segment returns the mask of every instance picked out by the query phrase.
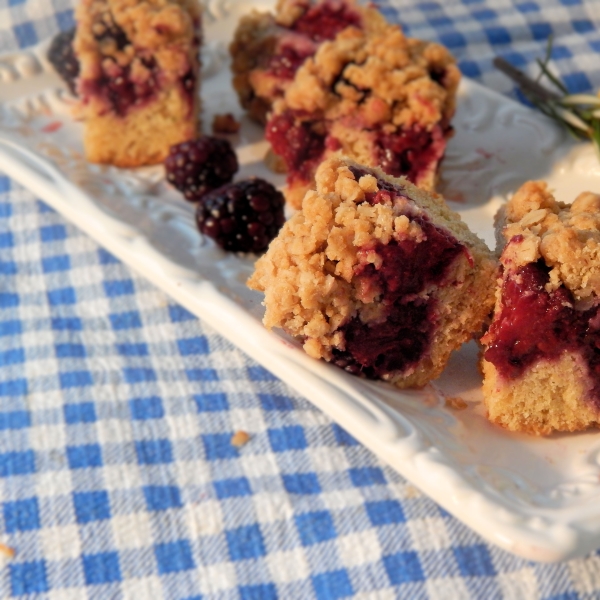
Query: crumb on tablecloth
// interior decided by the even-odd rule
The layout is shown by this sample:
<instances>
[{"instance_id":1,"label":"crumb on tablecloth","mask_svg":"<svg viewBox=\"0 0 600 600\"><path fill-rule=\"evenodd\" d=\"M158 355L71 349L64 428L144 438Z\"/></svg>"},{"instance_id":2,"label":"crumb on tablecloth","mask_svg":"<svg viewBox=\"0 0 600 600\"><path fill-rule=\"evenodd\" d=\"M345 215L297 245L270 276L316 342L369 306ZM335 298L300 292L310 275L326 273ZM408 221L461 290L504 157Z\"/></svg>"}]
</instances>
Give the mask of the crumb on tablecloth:
<instances>
[{"instance_id":1,"label":"crumb on tablecloth","mask_svg":"<svg viewBox=\"0 0 600 600\"><path fill-rule=\"evenodd\" d=\"M238 430L240 431L235 432L232 437L230 442L232 446L237 447L241 447L245 445L245 444L249 442L251 436L246 432L242 430Z\"/></svg>"},{"instance_id":2,"label":"crumb on tablecloth","mask_svg":"<svg viewBox=\"0 0 600 600\"><path fill-rule=\"evenodd\" d=\"M10 559L14 558L16 554L16 551L12 548L2 543L0 543L0 556Z\"/></svg>"}]
</instances>

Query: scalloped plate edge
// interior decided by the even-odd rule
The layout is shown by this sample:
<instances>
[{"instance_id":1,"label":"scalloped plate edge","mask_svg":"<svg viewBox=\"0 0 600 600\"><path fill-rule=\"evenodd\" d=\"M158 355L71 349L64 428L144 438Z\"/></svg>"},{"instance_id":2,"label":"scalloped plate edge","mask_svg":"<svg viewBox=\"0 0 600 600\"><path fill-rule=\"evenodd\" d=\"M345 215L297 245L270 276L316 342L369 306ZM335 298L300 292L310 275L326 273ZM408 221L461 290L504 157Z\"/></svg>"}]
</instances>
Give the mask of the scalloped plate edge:
<instances>
[{"instance_id":1,"label":"scalloped plate edge","mask_svg":"<svg viewBox=\"0 0 600 600\"><path fill-rule=\"evenodd\" d=\"M46 202L116 256L169 295L305 397L414 485L487 540L523 558L549 562L563 560L587 553L598 545L600 538L580 531L575 525L552 519L552 510L543 515L533 515L487 496L484 490L475 488L453 467L445 462L439 449L422 442L416 425L374 397L368 398L348 385L347 376L322 370L328 366L311 359L302 352L265 330L259 322L223 294L211 283L169 261L145 242L143 236L119 231L109 216L90 218L90 212L82 209L95 200L78 188L79 199L52 177L52 167L45 173L39 167L46 161L34 155L33 161L19 151L0 141L0 164L5 172ZM85 196L87 203L76 206Z\"/></svg>"}]
</instances>

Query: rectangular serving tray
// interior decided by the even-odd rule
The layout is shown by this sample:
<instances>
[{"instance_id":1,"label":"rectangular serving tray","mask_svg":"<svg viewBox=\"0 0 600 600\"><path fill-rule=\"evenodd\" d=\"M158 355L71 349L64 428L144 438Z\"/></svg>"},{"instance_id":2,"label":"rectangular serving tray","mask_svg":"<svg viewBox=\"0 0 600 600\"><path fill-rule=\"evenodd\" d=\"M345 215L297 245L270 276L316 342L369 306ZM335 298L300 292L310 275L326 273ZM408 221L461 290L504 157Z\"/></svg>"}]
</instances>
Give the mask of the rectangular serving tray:
<instances>
[{"instance_id":1,"label":"rectangular serving tray","mask_svg":"<svg viewBox=\"0 0 600 600\"><path fill-rule=\"evenodd\" d=\"M510 433L488 423L482 410L477 348L473 342L455 353L442 377L421 391L400 391L384 383L360 380L328 364L308 358L296 343L280 332L268 332L262 325L261 296L245 287L256 257L226 254L196 232L192 207L165 183L162 167L125 170L90 164L83 159L82 126L70 115L73 101L45 59L48 41L28 50L0 57L0 169L33 192L98 242L312 402L399 473L484 538L517 555L538 561L556 561L582 555L600 546L600 434L596 432L538 438ZM561 130L543 116L465 79L459 90L455 129L441 172L441 192L475 232L494 247L493 216L504 200L527 179L548 179L560 200L571 201L579 191L600 189L600 168L591 146L571 142ZM242 120L241 133L233 138L241 165L240 179L254 174L281 185L283 179L266 170L262 160L267 147L259 127L244 118L231 88L226 47L238 17L251 7L239 0L225 3L214 2L206 15L208 38L204 51L203 98L205 124L210 124L214 113L232 112ZM461 396L468 404L462 411L446 406L446 397Z\"/></svg>"}]
</instances>

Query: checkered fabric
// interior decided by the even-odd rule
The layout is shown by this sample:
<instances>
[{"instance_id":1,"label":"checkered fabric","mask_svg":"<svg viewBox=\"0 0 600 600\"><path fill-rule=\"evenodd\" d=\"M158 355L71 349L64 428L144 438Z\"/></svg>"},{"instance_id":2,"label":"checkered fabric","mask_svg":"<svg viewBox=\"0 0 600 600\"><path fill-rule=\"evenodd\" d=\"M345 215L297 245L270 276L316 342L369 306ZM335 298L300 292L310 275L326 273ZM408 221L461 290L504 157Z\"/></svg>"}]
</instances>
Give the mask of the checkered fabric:
<instances>
[{"instance_id":1,"label":"checkered fabric","mask_svg":"<svg viewBox=\"0 0 600 600\"><path fill-rule=\"evenodd\" d=\"M335 599L345 597L384 599L518 599L571 600L600 597L600 554L551 566L523 561L489 545L388 468L318 410L96 244L33 195L0 174L0 543L0 558L11 547L17 554L0 565L0 598L90 599L247 600ZM553 66L573 91L600 87L600 4L592 1L448 0L444 2L380 3L390 18L401 21L410 35L440 40L457 55L463 72L502 92L513 94L510 82L492 69L491 60L498 53L532 74L550 32L556 35ZM0 51L27 47L73 23L71 0L0 0ZM238 429L251 433L250 442L236 449L229 440Z\"/></svg>"}]
</instances>

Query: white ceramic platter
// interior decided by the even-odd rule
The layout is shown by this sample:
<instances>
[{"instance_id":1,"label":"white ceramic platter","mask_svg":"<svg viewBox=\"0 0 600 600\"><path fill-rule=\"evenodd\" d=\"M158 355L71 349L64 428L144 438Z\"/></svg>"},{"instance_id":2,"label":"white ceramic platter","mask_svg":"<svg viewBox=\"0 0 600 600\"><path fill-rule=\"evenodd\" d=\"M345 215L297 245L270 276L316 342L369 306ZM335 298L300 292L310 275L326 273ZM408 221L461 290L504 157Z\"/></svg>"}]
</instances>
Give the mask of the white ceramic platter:
<instances>
[{"instance_id":1,"label":"white ceramic platter","mask_svg":"<svg viewBox=\"0 0 600 600\"><path fill-rule=\"evenodd\" d=\"M70 115L72 100L44 58L47 43L25 52L0 57L0 169L42 198L97 241L310 400L393 468L484 538L524 558L543 561L556 561L584 554L600 546L600 432L538 439L509 433L488 423L482 412L476 345L470 344L455 354L441 379L421 391L399 391L385 384L364 381L308 356L284 334L267 332L262 325L261 296L245 287L255 258L226 254L199 235L194 226L192 207L164 183L162 166L129 171L89 164L82 158L81 127ZM453 137L442 169L442 191L475 232L493 246L493 216L500 204L527 178L548 179L560 198L570 202L580 190L600 190L600 166L590 146L572 144L564 133L543 117L467 80L461 85ZM226 45L241 12L249 10L247 2L230 0L211 2L206 15L203 94L205 124L210 125L214 113L231 111L242 118L242 131L234 140L242 167L239 178L254 174L279 184L283 181L265 169L262 160L266 147L260 128L243 118L230 85ZM445 407L445 397L460 395L469 405L462 411Z\"/></svg>"}]
</instances>

